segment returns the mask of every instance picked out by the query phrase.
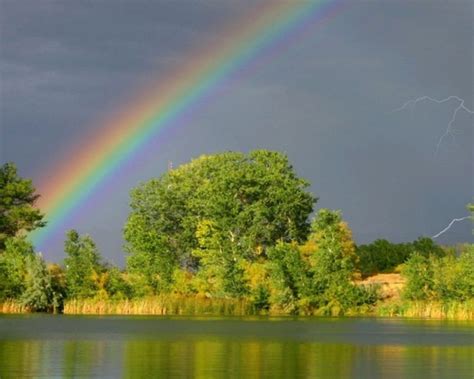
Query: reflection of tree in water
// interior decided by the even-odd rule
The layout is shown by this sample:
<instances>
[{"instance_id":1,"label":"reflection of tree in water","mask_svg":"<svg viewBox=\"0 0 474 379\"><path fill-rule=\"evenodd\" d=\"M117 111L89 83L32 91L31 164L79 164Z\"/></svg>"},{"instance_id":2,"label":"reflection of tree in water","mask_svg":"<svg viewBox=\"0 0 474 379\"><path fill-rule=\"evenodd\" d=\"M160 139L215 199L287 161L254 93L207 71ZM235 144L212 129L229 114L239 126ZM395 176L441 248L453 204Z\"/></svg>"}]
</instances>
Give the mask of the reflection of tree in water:
<instances>
[{"instance_id":1,"label":"reflection of tree in water","mask_svg":"<svg viewBox=\"0 0 474 379\"><path fill-rule=\"evenodd\" d=\"M0 339L0 378L20 378L38 374L44 370L43 365L44 363L41 358L42 349L44 345L44 341L19 341L13 340L1 341Z\"/></svg>"},{"instance_id":2,"label":"reflection of tree in water","mask_svg":"<svg viewBox=\"0 0 474 379\"><path fill-rule=\"evenodd\" d=\"M336 343L316 343L293 339L284 339L218 338L199 338L124 340L16 340L0 341L0 378L43 377L114 377L137 378L168 377L201 378L240 377L251 378L328 378L373 377L388 379L434 377L468 377L474 371L473 348L468 346L391 345Z\"/></svg>"},{"instance_id":3,"label":"reflection of tree in water","mask_svg":"<svg viewBox=\"0 0 474 379\"><path fill-rule=\"evenodd\" d=\"M472 346L408 346L403 349L401 361L405 363L404 370L399 377L422 378L467 378L471 379L474 372L474 350Z\"/></svg>"},{"instance_id":4,"label":"reflection of tree in water","mask_svg":"<svg viewBox=\"0 0 474 379\"><path fill-rule=\"evenodd\" d=\"M63 341L65 340L16 340L0 341L0 378L47 377L62 377L66 378L87 377L101 375L98 371L103 369L102 365L106 359L106 350L109 344L105 341L81 340ZM110 353L107 358L111 358Z\"/></svg>"},{"instance_id":5,"label":"reflection of tree in water","mask_svg":"<svg viewBox=\"0 0 474 379\"><path fill-rule=\"evenodd\" d=\"M302 343L298 341L284 341L278 342L268 341L228 340L197 340L189 339L177 341L164 340L158 341L131 341L127 343L125 362L125 377L165 377L172 376L202 378L210 378L227 376L252 378L257 377L285 378L296 377L313 377L317 378L340 377L346 377L350 375L352 369L356 348L352 345Z\"/></svg>"},{"instance_id":6,"label":"reflection of tree in water","mask_svg":"<svg viewBox=\"0 0 474 379\"><path fill-rule=\"evenodd\" d=\"M93 366L96 366L101 360L101 359L104 342L98 341L81 341L75 340L73 341L68 341L64 342L63 359L63 377L68 378L72 378L80 376L86 377L91 375Z\"/></svg>"}]
</instances>

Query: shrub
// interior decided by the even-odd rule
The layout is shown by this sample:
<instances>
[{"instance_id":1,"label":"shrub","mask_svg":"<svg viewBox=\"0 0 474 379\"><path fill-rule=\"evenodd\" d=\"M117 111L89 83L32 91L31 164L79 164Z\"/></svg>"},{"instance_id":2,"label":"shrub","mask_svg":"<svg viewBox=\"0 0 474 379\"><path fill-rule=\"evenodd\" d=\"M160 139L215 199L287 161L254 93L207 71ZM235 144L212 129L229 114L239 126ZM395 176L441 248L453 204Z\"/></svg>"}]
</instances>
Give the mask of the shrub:
<instances>
[{"instance_id":1,"label":"shrub","mask_svg":"<svg viewBox=\"0 0 474 379\"><path fill-rule=\"evenodd\" d=\"M402 274L406 277L407 281L404 292L404 297L410 300L466 301L474 298L474 250L472 245L465 248L458 257L450 255L442 257L432 255L427 257L423 256L418 253L413 254L404 266Z\"/></svg>"},{"instance_id":2,"label":"shrub","mask_svg":"<svg viewBox=\"0 0 474 379\"><path fill-rule=\"evenodd\" d=\"M356 250L359 260L358 267L364 277L377 273L386 272L394 272L398 266L406 262L415 252L424 257L434 256L439 257L445 256L446 252L431 239L425 237L421 237L411 243L402 243L396 244L383 239L376 240L370 244L362 245L358 246Z\"/></svg>"}]
</instances>

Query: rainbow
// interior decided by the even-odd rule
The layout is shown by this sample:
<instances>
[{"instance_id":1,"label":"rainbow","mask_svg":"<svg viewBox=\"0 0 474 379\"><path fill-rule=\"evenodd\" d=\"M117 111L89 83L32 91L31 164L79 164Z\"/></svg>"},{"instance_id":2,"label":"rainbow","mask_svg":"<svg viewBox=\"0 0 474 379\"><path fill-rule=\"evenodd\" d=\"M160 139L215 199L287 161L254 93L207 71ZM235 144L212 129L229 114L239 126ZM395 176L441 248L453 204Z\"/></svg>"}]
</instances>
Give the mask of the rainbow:
<instances>
[{"instance_id":1,"label":"rainbow","mask_svg":"<svg viewBox=\"0 0 474 379\"><path fill-rule=\"evenodd\" d=\"M59 231L65 220L85 203L98 187L120 169L123 164L131 159L136 152L145 147L146 143L168 128L181 116L196 106L234 74L279 45L283 43L294 34L312 25L321 23L329 19L341 9L342 3L334 0L319 1L299 0L281 0L276 1L266 1L220 34L217 43L194 52L188 62L167 75L165 80L155 83L147 88L129 104L108 116L95 128L96 132L88 136L54 166L47 169L45 173L39 181L38 190L42 196L37 204L47 216L47 226L32 233L32 240L36 247L45 247L44 243Z\"/></svg>"}]
</instances>

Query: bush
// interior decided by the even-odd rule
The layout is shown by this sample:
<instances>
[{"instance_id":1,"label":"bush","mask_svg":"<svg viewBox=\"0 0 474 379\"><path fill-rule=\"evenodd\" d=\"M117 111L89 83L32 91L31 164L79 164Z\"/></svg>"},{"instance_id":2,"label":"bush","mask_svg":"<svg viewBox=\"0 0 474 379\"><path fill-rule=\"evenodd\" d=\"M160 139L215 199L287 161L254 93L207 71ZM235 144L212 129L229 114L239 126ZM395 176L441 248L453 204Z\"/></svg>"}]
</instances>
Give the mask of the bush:
<instances>
[{"instance_id":1,"label":"bush","mask_svg":"<svg viewBox=\"0 0 474 379\"><path fill-rule=\"evenodd\" d=\"M474 299L474 244L465 247L465 250L462 251L458 263L460 268L459 270L458 285L461 298L468 299Z\"/></svg>"},{"instance_id":2,"label":"bush","mask_svg":"<svg viewBox=\"0 0 474 379\"><path fill-rule=\"evenodd\" d=\"M442 257L432 255L427 257L423 256L418 253L413 254L404 266L402 274L406 277L407 281L404 292L404 297L409 300L466 301L474 298L474 249L472 245L465 248L461 253L459 257L449 255Z\"/></svg>"},{"instance_id":3,"label":"bush","mask_svg":"<svg viewBox=\"0 0 474 379\"><path fill-rule=\"evenodd\" d=\"M424 257L419 254L414 254L406 263L402 270L402 275L404 275L407 280L404 291L404 297L411 300L419 300L431 298L433 291L433 272L428 258Z\"/></svg>"},{"instance_id":4,"label":"bush","mask_svg":"<svg viewBox=\"0 0 474 379\"><path fill-rule=\"evenodd\" d=\"M106 291L109 297L116 299L129 299L132 297L133 293L131 285L125 280L124 275L118 268L113 267L108 270L107 275L107 280L105 286Z\"/></svg>"},{"instance_id":5,"label":"bush","mask_svg":"<svg viewBox=\"0 0 474 379\"><path fill-rule=\"evenodd\" d=\"M406 262L415 252L424 257L434 256L441 257L446 255L445 251L430 238L422 237L411 243L403 243L395 244L383 239L376 240L370 244L358 246L356 250L359 260L358 267L364 277L378 273L389 272L394 272L398 266Z\"/></svg>"}]
</instances>

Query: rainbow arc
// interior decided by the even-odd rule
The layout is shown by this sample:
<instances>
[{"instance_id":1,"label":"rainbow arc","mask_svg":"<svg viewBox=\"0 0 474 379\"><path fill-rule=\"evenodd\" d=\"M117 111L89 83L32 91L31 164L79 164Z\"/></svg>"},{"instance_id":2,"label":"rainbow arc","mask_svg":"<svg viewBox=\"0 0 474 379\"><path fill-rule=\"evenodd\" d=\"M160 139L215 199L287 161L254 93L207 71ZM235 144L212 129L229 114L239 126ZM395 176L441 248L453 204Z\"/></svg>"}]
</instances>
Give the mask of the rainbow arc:
<instances>
[{"instance_id":1,"label":"rainbow arc","mask_svg":"<svg viewBox=\"0 0 474 379\"><path fill-rule=\"evenodd\" d=\"M119 171L122 164L130 159L151 140L158 138L163 131L174 126L172 123L192 107L196 107L222 83L239 70L245 67L299 30L309 25L318 24L330 19L342 9L342 2L337 1L284 0L265 2L254 9L221 33L216 43L197 50L190 55L192 59L166 76L166 80L157 82L142 91L141 95L119 110L111 113L94 128L96 132L88 136L53 167L49 168L37 188L42 195L38 205L46 214L48 225L32 234L33 243L38 247L45 248L44 243L59 231L66 218L83 205L91 195L110 177Z\"/></svg>"}]
</instances>

